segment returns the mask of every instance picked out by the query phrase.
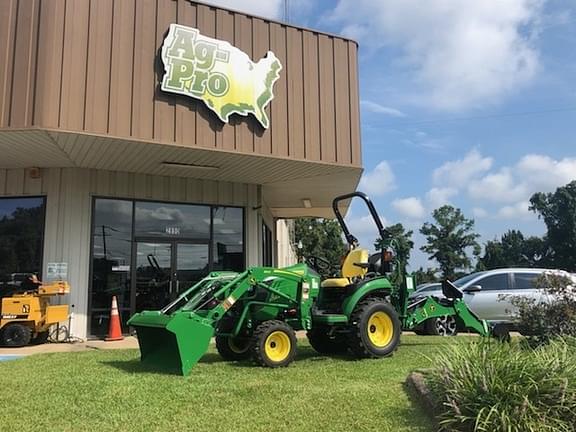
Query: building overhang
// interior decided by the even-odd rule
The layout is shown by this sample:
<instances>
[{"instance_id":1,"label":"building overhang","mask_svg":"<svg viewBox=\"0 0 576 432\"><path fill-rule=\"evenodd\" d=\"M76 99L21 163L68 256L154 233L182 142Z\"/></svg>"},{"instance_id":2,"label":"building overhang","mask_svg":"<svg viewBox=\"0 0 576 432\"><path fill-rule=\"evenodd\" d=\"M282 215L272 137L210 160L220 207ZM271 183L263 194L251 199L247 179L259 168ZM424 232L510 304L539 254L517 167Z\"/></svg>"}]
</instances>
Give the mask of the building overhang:
<instances>
[{"instance_id":1,"label":"building overhang","mask_svg":"<svg viewBox=\"0 0 576 432\"><path fill-rule=\"evenodd\" d=\"M333 217L331 202L334 197L355 190L363 169L358 167L251 154L162 143L156 143L91 134L42 129L0 130L0 169L68 167L106 170L226 182L262 185L262 198L276 218L315 217Z\"/></svg>"}]
</instances>

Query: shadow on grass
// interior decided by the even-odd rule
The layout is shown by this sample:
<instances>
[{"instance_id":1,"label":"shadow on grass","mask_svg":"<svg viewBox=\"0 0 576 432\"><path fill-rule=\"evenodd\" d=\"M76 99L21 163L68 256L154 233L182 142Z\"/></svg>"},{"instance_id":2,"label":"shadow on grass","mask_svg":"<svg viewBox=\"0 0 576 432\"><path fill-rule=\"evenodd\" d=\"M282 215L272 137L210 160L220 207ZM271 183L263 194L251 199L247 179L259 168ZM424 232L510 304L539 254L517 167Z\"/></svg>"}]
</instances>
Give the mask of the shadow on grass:
<instances>
[{"instance_id":1,"label":"shadow on grass","mask_svg":"<svg viewBox=\"0 0 576 432\"><path fill-rule=\"evenodd\" d=\"M115 368L124 372L147 374L181 375L180 368L163 365L152 364L148 362L142 362L138 359L134 359L124 361L116 360L100 361L101 364ZM343 354L323 355L308 347L301 347L298 351L295 361L298 362L303 361L316 362L320 363L334 359L351 362L358 360L349 354ZM255 367L254 362L249 358L243 361L230 361L223 358L218 353L207 353L197 362L201 364L209 364L226 363L234 367L247 368L251 368Z\"/></svg>"},{"instance_id":2,"label":"shadow on grass","mask_svg":"<svg viewBox=\"0 0 576 432\"><path fill-rule=\"evenodd\" d=\"M139 360L135 360L123 361L114 360L112 361L102 361L100 362L102 365L109 366L124 372L142 374L151 374L174 375L181 375L180 371L174 368L168 368L157 365L150 364Z\"/></svg>"}]
</instances>

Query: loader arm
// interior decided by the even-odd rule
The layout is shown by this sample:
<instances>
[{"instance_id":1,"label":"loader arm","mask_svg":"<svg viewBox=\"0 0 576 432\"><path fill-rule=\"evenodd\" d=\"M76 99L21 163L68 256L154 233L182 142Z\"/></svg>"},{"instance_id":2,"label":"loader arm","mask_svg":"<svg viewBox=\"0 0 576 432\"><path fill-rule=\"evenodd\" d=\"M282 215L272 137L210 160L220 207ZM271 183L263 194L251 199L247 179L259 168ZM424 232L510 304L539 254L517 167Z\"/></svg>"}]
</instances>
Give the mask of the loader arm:
<instances>
[{"instance_id":1,"label":"loader arm","mask_svg":"<svg viewBox=\"0 0 576 432\"><path fill-rule=\"evenodd\" d=\"M240 274L230 273L213 273L185 292L176 300L159 311L145 311L134 315L128 322L137 331L142 361L164 368L175 370L184 375L188 375L191 369L207 351L211 339L215 336L218 325L236 303L240 303L240 315L230 336L236 336L246 324L254 307L265 307L274 310L278 313L283 310L299 308L301 291L299 287L303 285L304 275L284 269L278 269L262 267L250 269ZM301 308L301 313L294 317L295 326L299 328L309 327L311 321L308 308ZM270 295L271 300L259 301L254 298L257 289L266 290ZM292 288L292 296L273 285L287 282ZM313 300L306 298L309 303Z\"/></svg>"}]
</instances>

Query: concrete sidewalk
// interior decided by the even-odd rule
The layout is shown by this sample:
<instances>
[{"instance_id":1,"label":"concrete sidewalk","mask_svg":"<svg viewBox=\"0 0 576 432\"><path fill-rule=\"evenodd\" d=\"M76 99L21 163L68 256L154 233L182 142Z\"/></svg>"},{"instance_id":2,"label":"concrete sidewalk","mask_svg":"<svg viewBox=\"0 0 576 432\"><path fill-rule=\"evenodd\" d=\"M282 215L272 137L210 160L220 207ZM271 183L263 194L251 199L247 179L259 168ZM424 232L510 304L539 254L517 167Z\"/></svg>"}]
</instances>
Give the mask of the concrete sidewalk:
<instances>
[{"instance_id":1,"label":"concrete sidewalk","mask_svg":"<svg viewBox=\"0 0 576 432\"><path fill-rule=\"evenodd\" d=\"M38 354L62 352L78 352L90 350L115 349L138 349L138 342L136 337L130 336L121 341L108 342L101 340L89 340L84 342L68 343L48 343L40 345L34 345L17 348L0 348L0 356L25 356L34 354Z\"/></svg>"}]
</instances>

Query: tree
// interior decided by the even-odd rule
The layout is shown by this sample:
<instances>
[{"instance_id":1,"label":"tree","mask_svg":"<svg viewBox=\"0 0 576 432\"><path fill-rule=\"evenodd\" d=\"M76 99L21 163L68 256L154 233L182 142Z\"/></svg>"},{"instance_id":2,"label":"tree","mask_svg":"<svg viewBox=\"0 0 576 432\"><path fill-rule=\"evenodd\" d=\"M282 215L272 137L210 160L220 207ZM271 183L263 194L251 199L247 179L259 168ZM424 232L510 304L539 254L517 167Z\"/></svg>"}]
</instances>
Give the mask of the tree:
<instances>
[{"instance_id":1,"label":"tree","mask_svg":"<svg viewBox=\"0 0 576 432\"><path fill-rule=\"evenodd\" d=\"M425 271L423 267L419 267L414 274L414 276L418 285L426 283L430 283L439 282L439 279L437 275L438 270L434 268L427 268Z\"/></svg>"},{"instance_id":2,"label":"tree","mask_svg":"<svg viewBox=\"0 0 576 432\"><path fill-rule=\"evenodd\" d=\"M571 183L559 188L553 193L537 193L532 196L530 200L531 205L529 209L538 214L538 217L543 219L547 227L547 235L548 245L551 251L549 259L551 265L572 272L576 272L576 181L572 181Z\"/></svg>"},{"instance_id":3,"label":"tree","mask_svg":"<svg viewBox=\"0 0 576 432\"><path fill-rule=\"evenodd\" d=\"M385 228L391 235L391 239L393 239L394 244L393 244L397 259L405 264L407 264L410 258L411 251L414 247L414 243L411 239L413 232L412 230L406 231L404 226L400 223L392 225ZM377 251L378 250L390 246L390 241L384 242L380 237L376 239L374 246Z\"/></svg>"},{"instance_id":4,"label":"tree","mask_svg":"<svg viewBox=\"0 0 576 432\"><path fill-rule=\"evenodd\" d=\"M393 284L398 285L403 282L406 272L406 267L410 258L411 251L414 246L414 243L411 239L413 232L412 230L406 231L404 227L401 223L397 223L386 228L390 235L390 239L383 241L380 237L376 239L374 246L376 250L381 250L386 248L392 246L396 255L396 264L392 282Z\"/></svg>"},{"instance_id":5,"label":"tree","mask_svg":"<svg viewBox=\"0 0 576 432\"><path fill-rule=\"evenodd\" d=\"M500 240L488 241L485 245L484 254L479 260L477 264L477 270L487 270L496 268L511 267L533 267L537 265L542 265L546 257L546 243L544 239L533 236L526 238L519 230L510 230L502 236Z\"/></svg>"},{"instance_id":6,"label":"tree","mask_svg":"<svg viewBox=\"0 0 576 432\"><path fill-rule=\"evenodd\" d=\"M312 256L316 256L327 260L332 268L336 269L340 267L342 257L346 252L346 246L343 240L341 227L336 220L308 218L300 218L295 220L295 239L296 243L301 244L302 248L297 250L298 257L300 261L304 258ZM327 271L323 276L331 276L330 271Z\"/></svg>"},{"instance_id":7,"label":"tree","mask_svg":"<svg viewBox=\"0 0 576 432\"><path fill-rule=\"evenodd\" d=\"M449 205L445 205L435 210L432 214L436 224L424 223L419 232L426 237L427 244L423 245L420 249L430 255L429 259L434 259L439 263L441 272L443 278L453 280L457 274L457 269L469 269L471 266L471 260L467 253L468 249L472 248L473 255L477 257L480 253L480 246L477 241L479 235L474 232L474 221L465 217L460 210Z\"/></svg>"}]
</instances>

